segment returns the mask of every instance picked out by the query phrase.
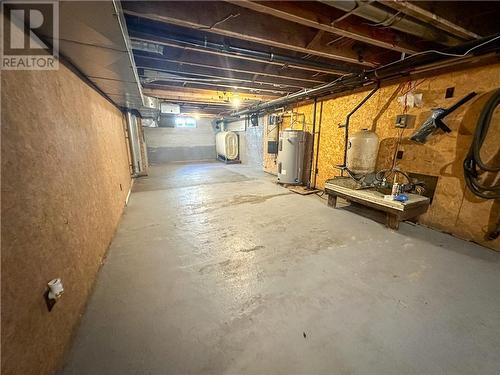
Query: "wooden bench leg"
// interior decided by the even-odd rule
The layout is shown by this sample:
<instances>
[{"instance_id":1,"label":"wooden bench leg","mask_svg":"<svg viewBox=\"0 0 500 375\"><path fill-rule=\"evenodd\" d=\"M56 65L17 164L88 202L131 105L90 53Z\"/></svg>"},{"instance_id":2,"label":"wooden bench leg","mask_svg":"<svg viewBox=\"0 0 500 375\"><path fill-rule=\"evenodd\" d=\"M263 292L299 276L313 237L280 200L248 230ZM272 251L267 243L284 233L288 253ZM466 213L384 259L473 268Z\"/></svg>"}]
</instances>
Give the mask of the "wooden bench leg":
<instances>
[{"instance_id":1,"label":"wooden bench leg","mask_svg":"<svg viewBox=\"0 0 500 375\"><path fill-rule=\"evenodd\" d=\"M400 221L398 215L393 214L389 213L386 213L386 225L390 228L396 230L400 229L399 228L399 223Z\"/></svg>"},{"instance_id":2,"label":"wooden bench leg","mask_svg":"<svg viewBox=\"0 0 500 375\"><path fill-rule=\"evenodd\" d=\"M328 206L335 208L336 208L337 200L337 196L329 194L328 197Z\"/></svg>"}]
</instances>

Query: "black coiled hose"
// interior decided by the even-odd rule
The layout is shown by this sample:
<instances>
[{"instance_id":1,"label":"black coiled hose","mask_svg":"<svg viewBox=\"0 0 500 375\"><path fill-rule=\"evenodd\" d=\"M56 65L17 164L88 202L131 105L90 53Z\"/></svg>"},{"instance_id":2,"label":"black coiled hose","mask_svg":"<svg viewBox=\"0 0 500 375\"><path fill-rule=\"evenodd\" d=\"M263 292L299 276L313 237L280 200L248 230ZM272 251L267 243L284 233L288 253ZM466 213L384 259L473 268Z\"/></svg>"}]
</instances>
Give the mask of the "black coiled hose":
<instances>
[{"instance_id":1,"label":"black coiled hose","mask_svg":"<svg viewBox=\"0 0 500 375\"><path fill-rule=\"evenodd\" d=\"M500 103L500 89L497 89L486 103L479 117L473 140L468 153L463 163L465 181L469 189L476 195L485 199L496 199L500 198L500 184L486 185L480 181L480 176L486 172L500 172L500 166L489 166L482 161L480 156L481 148L486 138L492 117L496 108Z\"/></svg>"}]
</instances>

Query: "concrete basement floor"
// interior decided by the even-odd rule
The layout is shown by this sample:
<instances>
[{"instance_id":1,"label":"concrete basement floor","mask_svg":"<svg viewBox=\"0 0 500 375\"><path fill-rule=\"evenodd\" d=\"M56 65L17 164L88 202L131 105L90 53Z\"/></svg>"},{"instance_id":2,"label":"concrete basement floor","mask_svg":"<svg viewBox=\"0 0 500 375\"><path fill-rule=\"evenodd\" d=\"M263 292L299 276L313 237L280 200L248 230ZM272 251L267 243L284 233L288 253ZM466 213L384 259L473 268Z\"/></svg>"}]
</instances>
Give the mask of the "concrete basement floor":
<instances>
[{"instance_id":1,"label":"concrete basement floor","mask_svg":"<svg viewBox=\"0 0 500 375\"><path fill-rule=\"evenodd\" d=\"M153 166L149 177L138 179L100 275L64 370L63 374L365 374L500 374L500 254L477 245L423 227L402 223L399 232L389 230L379 223L344 209L332 210L320 197L296 195L273 183L273 177L240 165L227 166L216 163Z\"/></svg>"}]
</instances>

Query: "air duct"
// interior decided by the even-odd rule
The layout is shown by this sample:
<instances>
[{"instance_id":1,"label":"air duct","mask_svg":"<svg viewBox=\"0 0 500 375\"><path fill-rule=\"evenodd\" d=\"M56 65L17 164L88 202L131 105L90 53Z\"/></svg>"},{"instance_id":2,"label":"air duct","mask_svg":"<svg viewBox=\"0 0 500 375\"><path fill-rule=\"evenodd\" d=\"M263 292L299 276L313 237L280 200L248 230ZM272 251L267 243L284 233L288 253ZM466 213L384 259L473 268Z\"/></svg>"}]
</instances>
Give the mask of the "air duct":
<instances>
[{"instance_id":1,"label":"air duct","mask_svg":"<svg viewBox=\"0 0 500 375\"><path fill-rule=\"evenodd\" d=\"M344 0L340 1L324 0L323 3L349 13L366 19L372 22L374 27L390 27L396 30L416 36L420 38L449 46L457 45L463 42L464 40L451 35L428 24L420 22L391 11L384 9L371 1L365 0L358 1L354 0Z\"/></svg>"}]
</instances>

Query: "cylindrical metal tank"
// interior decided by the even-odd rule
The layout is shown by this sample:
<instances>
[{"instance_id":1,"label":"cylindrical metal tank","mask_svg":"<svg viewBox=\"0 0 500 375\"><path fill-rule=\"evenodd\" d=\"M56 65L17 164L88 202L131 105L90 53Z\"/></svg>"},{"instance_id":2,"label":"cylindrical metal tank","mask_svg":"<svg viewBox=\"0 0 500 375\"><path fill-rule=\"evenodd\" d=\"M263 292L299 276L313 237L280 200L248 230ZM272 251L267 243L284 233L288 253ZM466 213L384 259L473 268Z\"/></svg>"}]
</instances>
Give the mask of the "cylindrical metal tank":
<instances>
[{"instance_id":1,"label":"cylindrical metal tank","mask_svg":"<svg viewBox=\"0 0 500 375\"><path fill-rule=\"evenodd\" d=\"M304 154L305 136L304 132L299 130L292 130L288 129L283 131L280 133L278 149L278 182L286 184L302 184L303 166Z\"/></svg>"},{"instance_id":2,"label":"cylindrical metal tank","mask_svg":"<svg viewBox=\"0 0 500 375\"><path fill-rule=\"evenodd\" d=\"M238 155L238 136L234 132L228 131L221 131L216 134L216 151L219 156L228 160L233 160L237 159Z\"/></svg>"},{"instance_id":3,"label":"cylindrical metal tank","mask_svg":"<svg viewBox=\"0 0 500 375\"><path fill-rule=\"evenodd\" d=\"M375 132L364 129L349 137L347 156L347 168L357 174L366 174L374 172L376 167L376 163L379 146L379 139Z\"/></svg>"}]
</instances>

